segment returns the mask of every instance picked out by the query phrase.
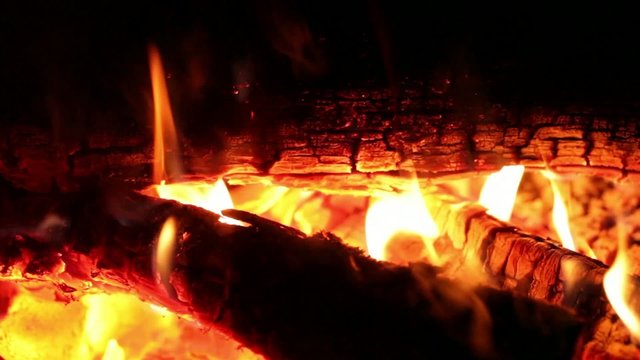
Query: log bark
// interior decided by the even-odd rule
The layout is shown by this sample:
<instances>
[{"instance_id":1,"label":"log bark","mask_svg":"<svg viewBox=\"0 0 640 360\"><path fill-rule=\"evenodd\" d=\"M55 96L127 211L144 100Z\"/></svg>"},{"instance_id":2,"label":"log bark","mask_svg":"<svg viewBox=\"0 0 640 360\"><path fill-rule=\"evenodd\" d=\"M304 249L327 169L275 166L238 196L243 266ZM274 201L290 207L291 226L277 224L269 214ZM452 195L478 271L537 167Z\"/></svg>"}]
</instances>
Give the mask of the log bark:
<instances>
[{"instance_id":1,"label":"log bark","mask_svg":"<svg viewBox=\"0 0 640 360\"><path fill-rule=\"evenodd\" d=\"M640 111L634 108L540 107L503 106L499 104L468 105L446 91L429 84L406 82L393 95L388 89L375 87L340 90L306 90L279 102L247 107L247 114L254 113L246 119L223 119L238 124L235 128L202 121L197 129L182 134L182 153L187 174L207 176L226 175L233 183L247 183L269 179L284 185L319 189L357 191L374 187L385 189L404 186L396 176L404 171L415 172L419 178L434 180L463 176L468 173L494 171L507 164L522 164L537 168L549 167L559 172L581 171L619 179L635 180L640 172L640 120ZM115 123L113 128L98 128L69 136L38 127L14 126L5 129L0 144L0 174L15 184L34 190L49 190L53 186L64 189L76 187L84 179L113 179L141 187L150 184L152 157L152 129L135 130Z\"/></svg>"},{"instance_id":2,"label":"log bark","mask_svg":"<svg viewBox=\"0 0 640 360\"><path fill-rule=\"evenodd\" d=\"M592 326L592 339L586 344L584 356L588 358L607 357L633 359L640 356L640 347L633 341L629 332L610 305L603 288L603 277L608 268L605 264L589 257L569 250L550 240L524 232L487 214L484 208L476 204L466 202L441 185L436 195L428 195L427 203L436 223L453 249L457 249L458 255L453 258L456 265L452 266L463 273L481 273L486 276L484 280L502 289L560 306L572 309ZM640 291L640 278L630 276L629 280L633 295L629 298L634 299Z\"/></svg>"},{"instance_id":3,"label":"log bark","mask_svg":"<svg viewBox=\"0 0 640 360\"><path fill-rule=\"evenodd\" d=\"M471 289L437 275L432 267L425 265L403 267L376 261L343 244L331 234L323 233L308 238L295 230L245 212L231 211L226 214L252 225L243 227L221 223L216 215L195 207L121 191L75 193L56 196L24 193L5 189L1 200L0 273L2 278L24 281L52 281L68 296L75 296L92 287L110 291L133 291L143 298L195 318L202 323L222 330L255 351L273 359L305 359L424 358L440 354L457 358L570 358L580 351L582 325L575 317L559 308L488 288ZM170 215L179 223L174 262L167 287L159 285L152 267L155 240L161 226Z\"/></svg>"}]
</instances>

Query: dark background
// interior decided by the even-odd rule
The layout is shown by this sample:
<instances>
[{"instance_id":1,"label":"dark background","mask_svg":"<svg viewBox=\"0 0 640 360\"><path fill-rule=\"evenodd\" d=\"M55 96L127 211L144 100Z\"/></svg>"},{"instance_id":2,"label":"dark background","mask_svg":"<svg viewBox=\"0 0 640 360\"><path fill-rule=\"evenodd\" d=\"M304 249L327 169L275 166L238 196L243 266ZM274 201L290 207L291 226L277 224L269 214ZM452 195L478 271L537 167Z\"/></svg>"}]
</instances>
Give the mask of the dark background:
<instances>
[{"instance_id":1,"label":"dark background","mask_svg":"<svg viewBox=\"0 0 640 360\"><path fill-rule=\"evenodd\" d=\"M38 123L61 127L109 126L113 123L148 126L150 103L147 46L153 41L160 48L168 74L174 111L182 127L188 128L205 121L236 123L233 118L247 109L253 99L279 101L303 87L345 87L375 84L394 87L406 78L428 80L473 81L473 91L482 91L493 101L531 104L558 103L622 103L635 102L640 94L640 29L636 13L630 8L581 4L565 9L540 3L504 5L400 1L369 0L341 1L207 1L190 0L177 2L23 2L13 1L0 3L0 118L2 123Z\"/></svg>"}]
</instances>

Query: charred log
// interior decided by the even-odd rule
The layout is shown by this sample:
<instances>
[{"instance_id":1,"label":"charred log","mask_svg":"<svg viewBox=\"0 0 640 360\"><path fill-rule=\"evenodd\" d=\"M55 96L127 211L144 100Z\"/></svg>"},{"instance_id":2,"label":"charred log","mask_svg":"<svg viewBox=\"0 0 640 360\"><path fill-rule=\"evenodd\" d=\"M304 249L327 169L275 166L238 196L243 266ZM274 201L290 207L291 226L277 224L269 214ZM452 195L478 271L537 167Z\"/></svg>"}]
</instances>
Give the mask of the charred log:
<instances>
[{"instance_id":1,"label":"charred log","mask_svg":"<svg viewBox=\"0 0 640 360\"><path fill-rule=\"evenodd\" d=\"M573 316L559 308L488 288L470 288L438 276L434 269L426 265L403 267L376 261L325 233L307 237L295 230L244 212L231 211L226 214L251 225L246 227L220 223L216 215L195 207L112 189L107 193L89 192L52 196L6 191L2 194L2 239L0 249L0 272L3 278L30 281L47 280L57 284L62 292L72 296L82 293L89 285L111 291L134 291L143 298L195 318L204 324L220 329L255 351L274 359L295 359L426 358L438 353L458 358L571 358L579 347L581 324ZM176 250L168 287L159 285L152 267L155 242L159 229L168 217L174 217L178 225Z\"/></svg>"},{"instance_id":2,"label":"charred log","mask_svg":"<svg viewBox=\"0 0 640 360\"><path fill-rule=\"evenodd\" d=\"M581 171L617 179L636 179L640 171L638 111L600 108L522 108L493 105L469 107L443 90L434 89L433 85L406 83L396 95L383 88L365 88L337 91L305 91L286 101L275 104L256 106L246 111L255 115L250 119L223 119L245 124L234 129L223 129L214 125L183 135L183 156L187 173L214 176L225 174L233 183L246 183L268 178L285 185L333 190L358 190L375 187L387 189L391 186L403 186L395 178L401 171L415 171L419 178L437 179L458 176L473 172L495 171L505 164L520 164L540 168L548 166L559 172ZM148 185L152 158L151 129L135 130L115 127L99 128L61 140L60 135L46 129L15 126L4 130L5 135L0 143L0 173L15 184L35 190L48 190L54 185L61 188L74 188L85 178L122 180L141 186Z\"/></svg>"},{"instance_id":3,"label":"charred log","mask_svg":"<svg viewBox=\"0 0 640 360\"><path fill-rule=\"evenodd\" d=\"M617 358L636 358L640 352L638 345L632 342L628 331L611 307L604 292L603 285L603 276L609 267L599 261L569 250L550 240L524 232L487 214L483 207L470 203L460 206L464 199L454 196L443 196L441 192L438 196L430 196L428 203L435 220L441 230L450 242L449 246L458 251L458 255L454 257L455 268L468 271L480 271L488 277L487 281L499 288L549 303L572 309L593 325L593 339L584 347L587 358L605 355ZM640 278L631 277L634 294L640 290Z\"/></svg>"}]
</instances>

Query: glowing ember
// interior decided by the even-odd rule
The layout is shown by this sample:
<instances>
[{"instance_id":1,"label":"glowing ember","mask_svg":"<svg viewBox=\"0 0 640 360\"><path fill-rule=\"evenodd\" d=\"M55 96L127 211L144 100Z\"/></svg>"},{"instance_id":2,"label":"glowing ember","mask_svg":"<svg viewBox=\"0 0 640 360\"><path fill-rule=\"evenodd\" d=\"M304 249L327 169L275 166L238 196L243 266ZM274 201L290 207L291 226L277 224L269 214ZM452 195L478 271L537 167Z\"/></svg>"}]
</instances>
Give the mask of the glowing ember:
<instances>
[{"instance_id":1,"label":"glowing ember","mask_svg":"<svg viewBox=\"0 0 640 360\"><path fill-rule=\"evenodd\" d=\"M226 336L212 331L202 331L197 323L180 319L168 310L142 301L132 294L85 294L79 300L66 304L60 299L67 299L54 284L38 284L37 288L30 289L28 284L20 287L0 325L0 358L13 359L100 359L107 360L138 359L184 359L188 358L209 359L262 359ZM154 104L155 143L153 179L156 184L143 193L199 206L214 212L233 207L233 202L223 181L173 184L164 184L169 179L181 174L177 136L160 58L157 48L151 47L149 53ZM178 225L174 218L168 218L159 232L152 265L161 283L170 292L169 277L171 271ZM65 225L62 220L51 215L36 230L45 232L52 226ZM13 269L16 280L24 280L19 268ZM61 262L60 273L64 272L64 263Z\"/></svg>"},{"instance_id":2,"label":"glowing ember","mask_svg":"<svg viewBox=\"0 0 640 360\"><path fill-rule=\"evenodd\" d=\"M171 311L170 311L165 307L154 304L150 304L150 309L162 316L167 316L172 314Z\"/></svg>"},{"instance_id":3,"label":"glowing ember","mask_svg":"<svg viewBox=\"0 0 640 360\"><path fill-rule=\"evenodd\" d=\"M78 301L67 303L56 300L56 287L39 284L30 290L21 287L9 310L8 316L3 319L0 325L0 357L7 359L49 359L53 360L124 359L225 359L233 360L262 359L226 336L213 331L203 331L195 323L183 320L171 313L158 314L149 304L140 300L134 294L86 294Z\"/></svg>"},{"instance_id":4,"label":"glowing ember","mask_svg":"<svg viewBox=\"0 0 640 360\"><path fill-rule=\"evenodd\" d=\"M117 343L119 342L115 339L111 339L108 343L105 351L103 355L102 360L126 360L124 349Z\"/></svg>"},{"instance_id":5,"label":"glowing ember","mask_svg":"<svg viewBox=\"0 0 640 360\"><path fill-rule=\"evenodd\" d=\"M171 286L169 282L169 276L171 271L175 249L176 231L176 221L170 216L165 222L160 232L156 246L155 261L156 273L159 278L159 282L163 284L166 290L170 292Z\"/></svg>"},{"instance_id":6,"label":"glowing ember","mask_svg":"<svg viewBox=\"0 0 640 360\"><path fill-rule=\"evenodd\" d=\"M158 185L152 187L160 198L177 201L181 203L200 207L217 214L221 216L220 221L228 224L244 226L244 223L222 216L221 210L234 208L234 204L230 194L223 180L219 179L215 183L203 182L186 182L167 184L163 181Z\"/></svg>"},{"instance_id":7,"label":"glowing ember","mask_svg":"<svg viewBox=\"0 0 640 360\"><path fill-rule=\"evenodd\" d=\"M80 329L58 326L70 340L62 344L71 350L62 358L117 360L128 358L164 358L162 352L175 346L176 354L187 352L195 358L203 358L193 351L197 339L205 338L201 332L193 334L196 324L180 325L177 317L164 307L143 303L130 296L111 296L90 294L82 298L80 303L75 305L80 315L74 318ZM151 46L149 54L154 105L154 156L153 185L144 193L199 207L220 215L220 222L237 225L244 224L221 215L222 210L234 207L234 202L223 180L178 182L176 176L182 174L178 138L171 109L165 76L158 50ZM439 230L425 203L419 187L416 183L410 191L375 197L369 205L365 221L366 247L371 257L380 260L397 261L394 257L400 253L399 261L414 261L426 258L435 265L441 265L443 255L436 252L435 241L439 235ZM260 214L268 211L273 220L298 228L309 234L341 223L333 218L337 213L342 221L352 214L335 212L325 195L315 191L274 187L267 187L250 194L244 202L244 209ZM524 166L505 166L499 171L488 176L480 194L479 203L487 208L487 213L503 221L510 220L519 186L525 170ZM604 287L612 305L624 322L636 336L640 336L640 321L628 304L626 244L621 244L616 261L604 277ZM176 244L182 233L178 231L179 223L172 217L168 217L159 231L152 265L161 287L170 293L174 291L170 281ZM563 201L558 184L549 172L554 197L553 224L565 247L576 251L576 245L570 232L566 207ZM17 354L29 354L39 344L37 336L32 335L33 321L23 321L24 326L11 328L12 332L0 330L0 336L14 337L12 344L23 345ZM237 349L237 344L224 339L218 344L212 344L207 336L205 343L216 349L222 349L226 343L229 348L219 357L229 359L253 359L259 357L249 352ZM482 274L484 264L471 257L466 265ZM25 306L25 300L19 297L10 310L21 315L20 306ZM51 301L57 311L44 311L47 316L55 316L60 304ZM470 183L461 184L459 188L470 194ZM51 344L59 344L58 338L52 337ZM361 206L361 215L366 207L365 199ZM211 352L211 348L203 348L202 354ZM50 218L54 225L59 223L59 219ZM49 330L52 336L58 334ZM358 239L365 238L359 233Z\"/></svg>"},{"instance_id":8,"label":"glowing ember","mask_svg":"<svg viewBox=\"0 0 640 360\"><path fill-rule=\"evenodd\" d=\"M434 240L439 236L439 231L424 202L422 195L416 185L411 191L400 194L393 194L374 200L367 211L365 227L367 248L371 257L380 260L388 260L386 250L387 246L394 236L412 234L419 236L426 248L426 255L433 264L440 264L440 259L433 245Z\"/></svg>"},{"instance_id":9,"label":"glowing ember","mask_svg":"<svg viewBox=\"0 0 640 360\"><path fill-rule=\"evenodd\" d=\"M511 217L516 198L517 193L525 168L523 165L516 165L512 166L505 166L499 171L488 176L481 192L479 202L481 205L488 209L487 213L503 221L509 221Z\"/></svg>"},{"instance_id":10,"label":"glowing ember","mask_svg":"<svg viewBox=\"0 0 640 360\"><path fill-rule=\"evenodd\" d=\"M293 226L297 216L298 210L302 204L308 200L314 192L300 189L290 189L281 195L276 203L263 215L288 226ZM299 229L305 226L295 226ZM306 229L303 231L307 231L310 229Z\"/></svg>"},{"instance_id":11,"label":"glowing ember","mask_svg":"<svg viewBox=\"0 0 640 360\"><path fill-rule=\"evenodd\" d=\"M622 321L636 338L640 339L640 319L636 313L629 304L630 293L629 272L628 248L625 234L620 229L618 237L619 242L617 255L612 265L605 275L603 281L603 286L608 299L613 308Z\"/></svg>"},{"instance_id":12,"label":"glowing ember","mask_svg":"<svg viewBox=\"0 0 640 360\"><path fill-rule=\"evenodd\" d=\"M110 346L113 347L115 346L108 343L114 341L113 337L117 330L118 322L116 319L118 309L113 307L107 307L108 298L103 296L84 296L81 300L86 307L84 327L84 336L89 347L93 351L105 350L105 356ZM117 341L115 345L119 346ZM115 351L118 349L114 349L110 351Z\"/></svg>"},{"instance_id":13,"label":"glowing ember","mask_svg":"<svg viewBox=\"0 0 640 360\"><path fill-rule=\"evenodd\" d=\"M291 190L287 187L268 184L254 184L242 186L241 191L234 192L234 204L238 206L239 209L256 214L263 214L271 210L273 207L282 202L282 198Z\"/></svg>"}]
</instances>

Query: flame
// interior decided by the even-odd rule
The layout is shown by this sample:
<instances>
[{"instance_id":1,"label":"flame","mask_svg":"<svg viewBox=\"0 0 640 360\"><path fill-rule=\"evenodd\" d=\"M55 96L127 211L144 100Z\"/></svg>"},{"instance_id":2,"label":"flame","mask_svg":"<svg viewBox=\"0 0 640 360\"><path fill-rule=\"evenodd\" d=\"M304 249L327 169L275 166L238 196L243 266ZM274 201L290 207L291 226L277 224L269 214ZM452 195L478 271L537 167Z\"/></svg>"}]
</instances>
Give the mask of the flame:
<instances>
[{"instance_id":1,"label":"flame","mask_svg":"<svg viewBox=\"0 0 640 360\"><path fill-rule=\"evenodd\" d=\"M220 215L222 210L227 209L234 208L234 204L230 194L223 180L219 179L213 184L206 182L187 182L167 184L163 181L156 189L159 197L164 199L175 200L184 204L192 205L200 207Z\"/></svg>"},{"instance_id":2,"label":"flame","mask_svg":"<svg viewBox=\"0 0 640 360\"><path fill-rule=\"evenodd\" d=\"M153 180L160 185L153 186L160 198L178 201L182 203L198 206L221 215L222 210L234 207L233 202L224 182L221 178L213 184L206 182L187 182L166 184L170 169L172 173L180 173L181 164L178 154L178 142L165 79L165 75L159 53L156 47L152 46L149 49L149 58L151 73L154 107L154 163ZM240 224L236 221L223 217L221 221L233 224Z\"/></svg>"},{"instance_id":3,"label":"flame","mask_svg":"<svg viewBox=\"0 0 640 360\"><path fill-rule=\"evenodd\" d=\"M113 309L105 309L103 306L104 298L93 296L84 296L81 300L86 307L84 326L84 339L91 349L104 349L108 346L108 342L115 330L116 322L110 320L110 316L115 315Z\"/></svg>"},{"instance_id":4,"label":"flame","mask_svg":"<svg viewBox=\"0 0 640 360\"><path fill-rule=\"evenodd\" d=\"M610 269L605 273L603 281L603 287L611 305L617 314L635 338L640 339L640 319L629 303L631 288L628 279L629 265L627 255L627 245L626 236L621 226L618 231L618 241L619 243L616 257Z\"/></svg>"},{"instance_id":5,"label":"flame","mask_svg":"<svg viewBox=\"0 0 640 360\"><path fill-rule=\"evenodd\" d=\"M20 285L19 291L0 327L0 354L7 359L39 359L44 358L54 360L119 359L151 359L170 359L204 358L237 360L242 359L262 359L226 336L214 331L202 331L195 323L183 320L172 314L159 314L147 304L132 294L86 294L78 301L67 303L56 300L54 286L40 284L29 290Z\"/></svg>"},{"instance_id":6,"label":"flame","mask_svg":"<svg viewBox=\"0 0 640 360\"><path fill-rule=\"evenodd\" d=\"M127 357L132 359L187 358L215 358L235 360L240 359L263 359L224 335L211 331L202 331L195 322L181 320L167 309L146 303L131 294L87 294L67 304L60 300L67 299L54 284L38 284L36 289L28 289L29 284L19 286L20 292L13 298L6 315L0 319L0 358L22 359L41 358L54 359L98 359L119 360ZM170 177L181 174L178 142L162 65L158 51L154 46L148 50L154 105L154 159L153 180L155 184L142 192L151 195L195 205L219 213L223 209L235 207L222 178L216 182L198 182L169 184L165 183ZM176 239L177 221L170 217L164 223L159 233L152 265L163 285L167 286L171 269ZM61 219L49 216L37 230L46 232L49 227L64 225ZM21 274L16 273L16 278L24 279ZM67 296L73 298L75 294Z\"/></svg>"},{"instance_id":7,"label":"flame","mask_svg":"<svg viewBox=\"0 0 640 360\"><path fill-rule=\"evenodd\" d=\"M432 263L439 264L440 260L433 243L439 235L439 231L425 204L422 196L417 186L406 193L388 195L375 200L368 208L365 222L366 244L370 256L379 260L387 260L386 248L395 235L410 233L419 236L426 248L427 256Z\"/></svg>"},{"instance_id":8,"label":"flame","mask_svg":"<svg viewBox=\"0 0 640 360\"><path fill-rule=\"evenodd\" d=\"M166 290L170 292L171 286L169 282L169 277L172 266L175 248L176 232L177 228L175 219L173 217L169 217L163 225L159 234L155 254L155 261L156 273L159 278L159 282L164 285Z\"/></svg>"},{"instance_id":9,"label":"flame","mask_svg":"<svg viewBox=\"0 0 640 360\"><path fill-rule=\"evenodd\" d=\"M168 316L172 314L172 312L165 307L154 304L150 304L150 307L153 311L162 316Z\"/></svg>"},{"instance_id":10,"label":"flame","mask_svg":"<svg viewBox=\"0 0 640 360\"><path fill-rule=\"evenodd\" d=\"M124 349L121 347L116 339L111 339L108 343L102 358L102 360L126 360Z\"/></svg>"},{"instance_id":11,"label":"flame","mask_svg":"<svg viewBox=\"0 0 640 360\"><path fill-rule=\"evenodd\" d=\"M170 176L169 172L180 174L180 163L179 150L177 136L165 79L165 75L162 63L158 49L153 45L149 47L149 59L154 107L154 156L153 179L155 183L165 180Z\"/></svg>"},{"instance_id":12,"label":"flame","mask_svg":"<svg viewBox=\"0 0 640 360\"><path fill-rule=\"evenodd\" d=\"M213 184L206 182L184 182L167 184L166 180L172 175L177 175L181 173L181 165L178 142L174 120L172 113L162 62L158 50L154 45L149 47L149 57L154 107L154 158L153 179L156 185L151 186L160 198L178 201L185 204L198 206L221 215L222 210L235 207L223 179L219 179ZM242 225L242 223L222 216L221 221L229 224Z\"/></svg>"},{"instance_id":13,"label":"flame","mask_svg":"<svg viewBox=\"0 0 640 360\"><path fill-rule=\"evenodd\" d=\"M230 194L223 180L219 179L214 183L199 181L167 184L163 181L158 185L152 186L160 198L177 201L184 204L197 206L220 215L219 221L227 224L245 226L245 223L226 217L222 215L222 210L235 208L234 204Z\"/></svg>"},{"instance_id":14,"label":"flame","mask_svg":"<svg viewBox=\"0 0 640 360\"><path fill-rule=\"evenodd\" d=\"M518 190L525 168L523 165L515 165L511 166L505 166L499 171L488 176L482 189L480 195L479 204L488 209L487 213L503 221L509 221L512 214Z\"/></svg>"},{"instance_id":15,"label":"flame","mask_svg":"<svg viewBox=\"0 0 640 360\"><path fill-rule=\"evenodd\" d=\"M556 181L550 179L550 181L553 193L553 208L552 213L553 225L564 247L573 251L577 251L575 242L571 233L569 225L567 209Z\"/></svg>"},{"instance_id":16,"label":"flame","mask_svg":"<svg viewBox=\"0 0 640 360\"><path fill-rule=\"evenodd\" d=\"M543 171L542 173L550 182L553 194L553 201L552 220L553 226L564 247L573 251L578 251L578 246L572 235L570 227L568 211L559 186L556 175L549 171ZM592 258L596 258L596 256L592 249L586 244L581 244L580 248L583 248L585 253Z\"/></svg>"}]
</instances>

